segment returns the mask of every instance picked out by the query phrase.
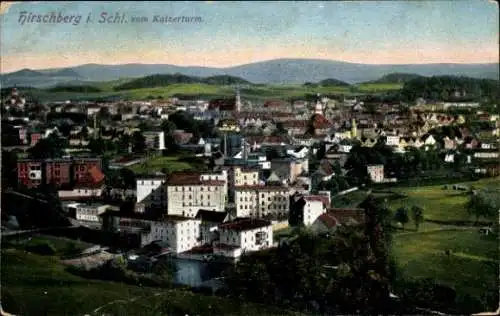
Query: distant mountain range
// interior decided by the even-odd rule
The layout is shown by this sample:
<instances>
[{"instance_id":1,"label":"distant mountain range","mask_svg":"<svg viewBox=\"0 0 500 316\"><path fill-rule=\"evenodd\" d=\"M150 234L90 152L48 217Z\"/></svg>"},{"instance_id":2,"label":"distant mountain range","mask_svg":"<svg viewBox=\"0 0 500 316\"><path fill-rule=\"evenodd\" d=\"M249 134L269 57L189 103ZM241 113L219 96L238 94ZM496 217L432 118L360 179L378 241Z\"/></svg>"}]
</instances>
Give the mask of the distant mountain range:
<instances>
[{"instance_id":1,"label":"distant mountain range","mask_svg":"<svg viewBox=\"0 0 500 316\"><path fill-rule=\"evenodd\" d=\"M424 76L445 75L465 76L479 78L499 79L499 63L479 64L419 64L397 65L373 65L311 59L277 59L226 68L200 67L185 67L166 64L134 64L110 65L88 64L69 68L37 70L24 69L16 72L1 75L0 81L3 87L18 86L47 87L63 84L77 85L93 82L111 81L126 78L136 78L158 74L179 74L198 77L209 77L226 75L239 78L253 83L296 84L303 84L307 82L318 82L331 78L348 83L357 83L374 81L388 74L408 74Z\"/></svg>"}]
</instances>

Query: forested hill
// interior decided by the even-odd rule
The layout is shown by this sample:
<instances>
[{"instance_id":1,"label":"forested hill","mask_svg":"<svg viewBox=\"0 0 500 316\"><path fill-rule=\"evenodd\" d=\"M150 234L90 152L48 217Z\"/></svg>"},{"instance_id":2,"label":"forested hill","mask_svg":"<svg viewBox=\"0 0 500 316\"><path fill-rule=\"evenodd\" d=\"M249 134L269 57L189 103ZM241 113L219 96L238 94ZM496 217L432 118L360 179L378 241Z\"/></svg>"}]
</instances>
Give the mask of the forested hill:
<instances>
[{"instance_id":1,"label":"forested hill","mask_svg":"<svg viewBox=\"0 0 500 316\"><path fill-rule=\"evenodd\" d=\"M336 79L332 78L328 78L315 83L308 82L304 83L304 86L321 86L325 87L334 86L341 86L345 87L350 86L350 84L346 82Z\"/></svg>"},{"instance_id":2,"label":"forested hill","mask_svg":"<svg viewBox=\"0 0 500 316\"><path fill-rule=\"evenodd\" d=\"M417 74L407 73L390 73L376 80L369 82L370 83L404 83L414 79L420 78L423 77Z\"/></svg>"},{"instance_id":3,"label":"forested hill","mask_svg":"<svg viewBox=\"0 0 500 316\"><path fill-rule=\"evenodd\" d=\"M187 84L198 83L218 85L231 85L240 84L247 85L251 84L250 82L240 78L226 75L221 75L202 78L193 76L181 75L183 74L161 74L148 76L132 80L113 88L118 91L121 90L127 90L145 88L150 88L166 86L174 84Z\"/></svg>"},{"instance_id":4,"label":"forested hill","mask_svg":"<svg viewBox=\"0 0 500 316\"><path fill-rule=\"evenodd\" d=\"M407 100L414 100L420 97L427 99L449 101L460 100L493 101L499 99L499 81L490 79L481 79L466 77L444 76L434 76L432 77L421 77L413 79L405 83L401 91L401 96Z\"/></svg>"}]
</instances>

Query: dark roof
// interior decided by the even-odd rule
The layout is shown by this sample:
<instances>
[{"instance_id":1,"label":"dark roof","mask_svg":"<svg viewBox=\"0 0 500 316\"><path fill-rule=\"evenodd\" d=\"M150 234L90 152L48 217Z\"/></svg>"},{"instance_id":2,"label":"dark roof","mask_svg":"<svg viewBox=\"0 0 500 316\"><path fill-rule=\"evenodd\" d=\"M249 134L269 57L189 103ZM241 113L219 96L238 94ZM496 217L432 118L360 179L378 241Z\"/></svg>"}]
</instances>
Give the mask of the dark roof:
<instances>
[{"instance_id":1,"label":"dark roof","mask_svg":"<svg viewBox=\"0 0 500 316\"><path fill-rule=\"evenodd\" d=\"M242 231L251 230L268 226L272 225L270 221L261 219L247 218L239 218L241 219L236 219L233 221L219 225L219 229L225 229L238 231Z\"/></svg>"},{"instance_id":2,"label":"dark roof","mask_svg":"<svg viewBox=\"0 0 500 316\"><path fill-rule=\"evenodd\" d=\"M229 99L214 99L209 102L209 109L211 110L218 109L221 111L232 111L236 110L236 100L235 98L231 98Z\"/></svg>"},{"instance_id":3,"label":"dark roof","mask_svg":"<svg viewBox=\"0 0 500 316\"><path fill-rule=\"evenodd\" d=\"M204 210L200 209L197 214L195 218L199 219L203 222L223 223L227 216L227 212L220 212L208 210Z\"/></svg>"},{"instance_id":4,"label":"dark roof","mask_svg":"<svg viewBox=\"0 0 500 316\"><path fill-rule=\"evenodd\" d=\"M329 210L328 208L328 213L334 217L342 224L347 224L351 221L354 220L356 223L361 224L365 223L365 213L364 209L358 208L330 208Z\"/></svg>"},{"instance_id":5,"label":"dark roof","mask_svg":"<svg viewBox=\"0 0 500 316\"><path fill-rule=\"evenodd\" d=\"M220 180L201 180L201 174L197 172L175 172L171 173L167 181L167 185L177 185L175 186L188 185L224 185L224 181Z\"/></svg>"}]
</instances>

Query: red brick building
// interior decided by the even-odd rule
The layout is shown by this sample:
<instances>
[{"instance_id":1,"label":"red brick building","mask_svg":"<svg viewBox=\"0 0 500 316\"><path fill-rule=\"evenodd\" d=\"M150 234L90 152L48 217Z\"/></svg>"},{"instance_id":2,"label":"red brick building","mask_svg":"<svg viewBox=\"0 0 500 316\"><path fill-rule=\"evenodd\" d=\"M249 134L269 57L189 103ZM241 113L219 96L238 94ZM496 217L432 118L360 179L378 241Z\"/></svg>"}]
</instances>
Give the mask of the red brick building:
<instances>
[{"instance_id":1,"label":"red brick building","mask_svg":"<svg viewBox=\"0 0 500 316\"><path fill-rule=\"evenodd\" d=\"M31 133L30 138L30 144L31 146L35 146L40 140L41 138L42 140L42 134L40 133Z\"/></svg>"},{"instance_id":2,"label":"red brick building","mask_svg":"<svg viewBox=\"0 0 500 316\"><path fill-rule=\"evenodd\" d=\"M19 184L28 188L32 188L37 187L42 184L43 176L43 171L42 173L43 166L43 162L35 160L22 160L17 163L18 182Z\"/></svg>"},{"instance_id":3,"label":"red brick building","mask_svg":"<svg viewBox=\"0 0 500 316\"><path fill-rule=\"evenodd\" d=\"M101 160L100 158L79 158L74 160L72 165L73 171L73 181L76 183L86 183L94 181L91 174L91 170L97 169L100 170L102 169Z\"/></svg>"},{"instance_id":4,"label":"red brick building","mask_svg":"<svg viewBox=\"0 0 500 316\"><path fill-rule=\"evenodd\" d=\"M17 161L18 181L19 185L29 188L35 188L43 184L54 184L58 187L65 186L65 187L78 185L95 184L103 182L105 177L101 170L102 164L100 158L79 158L75 159L56 159L36 160L30 159Z\"/></svg>"},{"instance_id":5,"label":"red brick building","mask_svg":"<svg viewBox=\"0 0 500 316\"><path fill-rule=\"evenodd\" d=\"M71 171L72 161L68 159L49 159L45 161L45 183L48 184L52 183L59 187L59 186L67 184L71 182Z\"/></svg>"}]
</instances>

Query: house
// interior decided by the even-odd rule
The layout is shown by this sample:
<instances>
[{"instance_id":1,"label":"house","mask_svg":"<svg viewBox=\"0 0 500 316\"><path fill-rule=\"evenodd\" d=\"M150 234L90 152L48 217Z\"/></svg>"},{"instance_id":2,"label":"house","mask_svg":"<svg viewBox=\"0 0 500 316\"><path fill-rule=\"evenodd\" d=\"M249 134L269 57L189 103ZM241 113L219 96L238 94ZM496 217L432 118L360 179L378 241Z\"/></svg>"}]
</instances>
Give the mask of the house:
<instances>
[{"instance_id":1,"label":"house","mask_svg":"<svg viewBox=\"0 0 500 316\"><path fill-rule=\"evenodd\" d=\"M294 158L301 159L303 159L307 157L309 153L309 149L305 146L300 146L298 148L292 149L288 149L286 153Z\"/></svg>"},{"instance_id":2,"label":"house","mask_svg":"<svg viewBox=\"0 0 500 316\"><path fill-rule=\"evenodd\" d=\"M299 225L310 226L316 221L318 217L325 213L327 208L330 204L329 196L325 195L304 195L296 193L290 197L290 209L289 222L291 226L295 226Z\"/></svg>"},{"instance_id":3,"label":"house","mask_svg":"<svg viewBox=\"0 0 500 316\"><path fill-rule=\"evenodd\" d=\"M170 174L166 182L167 190L167 211L169 215L179 215L186 216L191 218L195 217L199 209L210 209L214 211L223 211L227 200L228 181L227 172L225 171L219 174L204 174L196 172L175 172Z\"/></svg>"},{"instance_id":4,"label":"house","mask_svg":"<svg viewBox=\"0 0 500 316\"><path fill-rule=\"evenodd\" d=\"M158 150L162 150L166 149L165 144L165 133L162 131L146 131L142 133L145 139L145 141L146 147L151 149Z\"/></svg>"},{"instance_id":5,"label":"house","mask_svg":"<svg viewBox=\"0 0 500 316\"><path fill-rule=\"evenodd\" d=\"M382 165L368 165L367 167L367 171L370 178L372 182L376 183L380 183L384 182L384 166Z\"/></svg>"},{"instance_id":6,"label":"house","mask_svg":"<svg viewBox=\"0 0 500 316\"><path fill-rule=\"evenodd\" d=\"M337 227L342 225L347 226L353 226L364 225L366 221L366 218L364 209L354 208L332 208L327 210L327 212L322 214L317 219L311 226L312 230L317 233L327 233L335 230Z\"/></svg>"},{"instance_id":7,"label":"house","mask_svg":"<svg viewBox=\"0 0 500 316\"><path fill-rule=\"evenodd\" d=\"M238 258L243 254L249 252L257 251L272 247L273 243L273 236L272 225L270 221L260 219L238 218L233 221L219 225L219 242L214 245L214 254L234 258Z\"/></svg>"},{"instance_id":8,"label":"house","mask_svg":"<svg viewBox=\"0 0 500 316\"><path fill-rule=\"evenodd\" d=\"M127 237L128 246L142 247L150 244L156 241L161 241L167 244L170 251L176 254L182 253L200 245L199 237L200 235L200 227L201 221L198 219L179 216L166 215L159 218L152 218L144 214L130 214L124 215L113 212L107 212L103 214L102 229L106 231L118 232L122 236Z\"/></svg>"},{"instance_id":9,"label":"house","mask_svg":"<svg viewBox=\"0 0 500 316\"><path fill-rule=\"evenodd\" d=\"M386 136L386 145L389 146L399 146L400 140L400 136L395 135L393 136Z\"/></svg>"},{"instance_id":10,"label":"house","mask_svg":"<svg viewBox=\"0 0 500 316\"><path fill-rule=\"evenodd\" d=\"M104 181L104 175L101 171L101 158L60 159L47 159L43 160L29 159L22 159L17 162L18 182L19 184L29 188L37 187L43 184L52 184L57 187L66 186L78 183L95 183Z\"/></svg>"},{"instance_id":11,"label":"house","mask_svg":"<svg viewBox=\"0 0 500 316\"><path fill-rule=\"evenodd\" d=\"M235 194L236 216L241 217L264 218L268 217L277 218L287 218L289 210L289 190L286 186L272 185L244 185L235 187Z\"/></svg>"},{"instance_id":12,"label":"house","mask_svg":"<svg viewBox=\"0 0 500 316\"><path fill-rule=\"evenodd\" d=\"M226 99L214 99L209 101L208 109L211 110L216 110L220 111L229 112L236 111L237 109L237 99L235 98L230 98Z\"/></svg>"},{"instance_id":13,"label":"house","mask_svg":"<svg viewBox=\"0 0 500 316\"><path fill-rule=\"evenodd\" d=\"M238 122L234 119L230 118L224 118L226 119L221 119L217 125L218 130L222 132L239 132L240 130Z\"/></svg>"},{"instance_id":14,"label":"house","mask_svg":"<svg viewBox=\"0 0 500 316\"><path fill-rule=\"evenodd\" d=\"M456 149L457 145L456 141L452 139L451 139L447 136L443 138L444 148L444 149L451 150Z\"/></svg>"},{"instance_id":15,"label":"house","mask_svg":"<svg viewBox=\"0 0 500 316\"><path fill-rule=\"evenodd\" d=\"M228 221L229 219L229 214L226 212L216 212L209 210L204 210L200 209L195 217L197 219L201 221L200 230L200 242L202 245L209 244L211 245L214 242L219 240L218 226Z\"/></svg>"},{"instance_id":16,"label":"house","mask_svg":"<svg viewBox=\"0 0 500 316\"><path fill-rule=\"evenodd\" d=\"M98 223L100 220L100 215L106 211L108 209L109 205L103 204L99 204L93 203L95 204L79 204L76 206L75 213L75 218L78 220L83 221L94 222Z\"/></svg>"},{"instance_id":17,"label":"house","mask_svg":"<svg viewBox=\"0 0 500 316\"><path fill-rule=\"evenodd\" d=\"M138 177L136 180L136 203L140 203L144 204L145 208L155 207L159 207L163 208L167 207L167 194L165 185L166 181L166 176L157 176L155 177Z\"/></svg>"},{"instance_id":18,"label":"house","mask_svg":"<svg viewBox=\"0 0 500 316\"><path fill-rule=\"evenodd\" d=\"M104 191L104 183L98 183L96 184L80 184L73 186L69 188L63 188L58 190L58 196L60 200L72 201L75 200L86 200L99 199L102 195Z\"/></svg>"}]
</instances>

